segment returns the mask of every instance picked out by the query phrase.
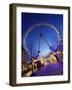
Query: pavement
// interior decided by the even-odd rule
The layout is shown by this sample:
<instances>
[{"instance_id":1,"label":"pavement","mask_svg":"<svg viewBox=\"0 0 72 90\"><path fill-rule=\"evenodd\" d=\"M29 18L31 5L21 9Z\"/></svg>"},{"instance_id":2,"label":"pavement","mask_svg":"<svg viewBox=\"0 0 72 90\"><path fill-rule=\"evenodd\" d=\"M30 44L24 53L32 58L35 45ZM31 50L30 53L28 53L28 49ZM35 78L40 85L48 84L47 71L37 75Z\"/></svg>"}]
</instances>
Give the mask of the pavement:
<instances>
[{"instance_id":1,"label":"pavement","mask_svg":"<svg viewBox=\"0 0 72 90\"><path fill-rule=\"evenodd\" d=\"M46 76L59 75L63 75L63 63L59 63L55 64L49 64L40 68L40 69L33 73L32 76Z\"/></svg>"}]
</instances>

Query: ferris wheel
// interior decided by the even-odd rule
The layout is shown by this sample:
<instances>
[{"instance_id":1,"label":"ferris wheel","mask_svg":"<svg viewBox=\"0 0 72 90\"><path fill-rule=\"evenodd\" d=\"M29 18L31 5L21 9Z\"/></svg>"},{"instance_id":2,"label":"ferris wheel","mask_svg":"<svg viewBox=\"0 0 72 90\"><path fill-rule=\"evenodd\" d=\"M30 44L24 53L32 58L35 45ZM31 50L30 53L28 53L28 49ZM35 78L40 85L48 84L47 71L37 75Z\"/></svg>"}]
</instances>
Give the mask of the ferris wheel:
<instances>
[{"instance_id":1,"label":"ferris wheel","mask_svg":"<svg viewBox=\"0 0 72 90\"><path fill-rule=\"evenodd\" d=\"M38 50L37 51L39 56L40 50L40 45L41 47L40 42L40 40L43 39L46 44L49 48L50 50L56 52L58 49L59 51L59 44L60 46L63 42L63 36L61 31L57 29L54 25L47 23L38 23L33 25L27 30L27 31L24 36L23 39L23 46L27 52L28 53L29 53L26 43L27 38L29 34L32 30L35 30L35 28L43 26L50 28L54 31L57 35L56 48L55 49L53 48L45 37L43 33L39 33L39 37Z\"/></svg>"}]
</instances>

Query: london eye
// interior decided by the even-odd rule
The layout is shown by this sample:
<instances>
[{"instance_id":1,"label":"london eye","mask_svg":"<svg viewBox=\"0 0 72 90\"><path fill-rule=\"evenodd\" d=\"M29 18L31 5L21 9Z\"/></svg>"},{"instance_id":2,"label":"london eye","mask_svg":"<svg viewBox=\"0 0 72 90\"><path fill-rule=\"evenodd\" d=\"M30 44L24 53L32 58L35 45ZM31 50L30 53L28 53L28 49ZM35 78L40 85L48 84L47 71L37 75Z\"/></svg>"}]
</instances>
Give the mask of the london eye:
<instances>
[{"instance_id":1,"label":"london eye","mask_svg":"<svg viewBox=\"0 0 72 90\"><path fill-rule=\"evenodd\" d=\"M40 32L39 32L36 30L38 33L37 33L39 37L38 39L37 46L33 47L36 48L37 55L38 57L41 52L40 47L41 49L41 43L40 43L42 39L46 45L51 51L55 52L59 50L60 50L59 47L63 42L63 37L61 31L57 29L54 25L47 23L38 23L33 25L27 30L27 31L24 36L23 41L23 46L27 52L31 57L34 57L32 51L32 49L31 52L29 51L27 43L27 38L31 32L35 30L35 28L38 28L43 26L44 27L48 28L47 31L50 27L51 29L49 30L52 30L56 35L55 46L53 46L51 45L49 40L47 39L45 34L40 30ZM28 40L29 44L29 48L31 49L31 46L29 41ZM33 37L32 36L32 38L33 38ZM31 41L31 38L30 39ZM35 41L34 40L34 42L35 42Z\"/></svg>"}]
</instances>

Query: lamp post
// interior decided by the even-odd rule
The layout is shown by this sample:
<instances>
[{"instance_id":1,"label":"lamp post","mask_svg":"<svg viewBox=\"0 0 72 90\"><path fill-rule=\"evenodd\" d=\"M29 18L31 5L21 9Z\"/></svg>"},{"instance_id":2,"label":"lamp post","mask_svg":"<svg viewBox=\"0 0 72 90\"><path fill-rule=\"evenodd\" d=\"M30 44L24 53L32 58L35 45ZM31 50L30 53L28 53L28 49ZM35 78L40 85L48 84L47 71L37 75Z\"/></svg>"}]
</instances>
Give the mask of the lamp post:
<instances>
[{"instance_id":1,"label":"lamp post","mask_svg":"<svg viewBox=\"0 0 72 90\"><path fill-rule=\"evenodd\" d=\"M32 70L32 74L33 72L33 62L32 51L32 45L29 45L30 49L30 54L31 52L30 56L31 54L31 58Z\"/></svg>"}]
</instances>

